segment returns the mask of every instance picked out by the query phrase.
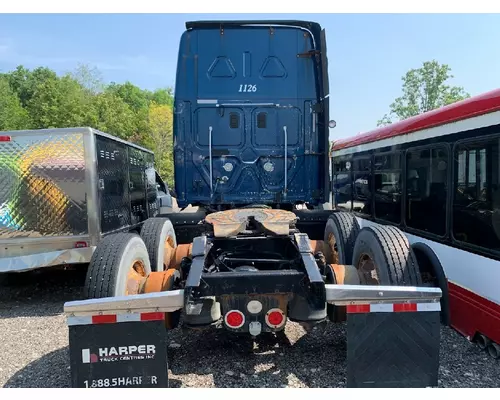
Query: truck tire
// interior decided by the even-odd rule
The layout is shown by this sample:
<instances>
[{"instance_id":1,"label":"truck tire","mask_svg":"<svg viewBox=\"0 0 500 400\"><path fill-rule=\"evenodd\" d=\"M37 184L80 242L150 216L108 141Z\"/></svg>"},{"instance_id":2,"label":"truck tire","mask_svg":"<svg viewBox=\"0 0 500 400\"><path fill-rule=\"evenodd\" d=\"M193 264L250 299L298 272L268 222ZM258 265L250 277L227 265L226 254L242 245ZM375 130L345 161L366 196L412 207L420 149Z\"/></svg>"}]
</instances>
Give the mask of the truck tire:
<instances>
[{"instance_id":1,"label":"truck tire","mask_svg":"<svg viewBox=\"0 0 500 400\"><path fill-rule=\"evenodd\" d=\"M151 272L150 262L146 246L139 235L131 233L119 233L104 237L95 250L90 262L87 272L84 288L84 296L87 298L99 298L139 294L139 285L142 279L147 277Z\"/></svg>"},{"instance_id":2,"label":"truck tire","mask_svg":"<svg viewBox=\"0 0 500 400\"><path fill-rule=\"evenodd\" d=\"M398 228L391 226L383 226L364 227L358 234L354 248L353 255L353 265L358 269L360 278L361 284L368 285L411 286L417 286L422 285L422 279L416 257L406 237Z\"/></svg>"},{"instance_id":3,"label":"truck tire","mask_svg":"<svg viewBox=\"0 0 500 400\"><path fill-rule=\"evenodd\" d=\"M344 212L335 212L329 216L325 229L324 235L325 249L325 256L327 263L332 264L351 265L355 242L360 229L359 225L354 215Z\"/></svg>"},{"instance_id":4,"label":"truck tire","mask_svg":"<svg viewBox=\"0 0 500 400\"><path fill-rule=\"evenodd\" d=\"M150 218L144 222L142 229L140 234L145 244L148 251L152 271L156 272L160 272L168 269L170 262L174 255L177 245L176 234L172 222L167 218Z\"/></svg>"}]
</instances>

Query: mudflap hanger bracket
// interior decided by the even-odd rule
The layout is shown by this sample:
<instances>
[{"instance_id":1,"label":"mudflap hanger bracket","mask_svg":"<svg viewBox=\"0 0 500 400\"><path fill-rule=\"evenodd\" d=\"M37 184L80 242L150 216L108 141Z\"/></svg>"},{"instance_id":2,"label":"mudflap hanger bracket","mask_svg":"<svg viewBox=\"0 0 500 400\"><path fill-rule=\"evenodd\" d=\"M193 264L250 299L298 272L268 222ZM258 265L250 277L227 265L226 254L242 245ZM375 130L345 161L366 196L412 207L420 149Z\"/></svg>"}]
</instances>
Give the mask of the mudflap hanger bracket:
<instances>
[{"instance_id":1,"label":"mudflap hanger bracket","mask_svg":"<svg viewBox=\"0 0 500 400\"><path fill-rule=\"evenodd\" d=\"M439 361L440 325L440 299L442 294L440 288L418 287L345 285L325 284L326 302L341 307L346 307L347 317L347 387L437 387ZM164 313L171 312L184 308L185 299L184 290L67 302L64 306L69 328L70 361L73 387L168 387L167 342L167 331L164 325Z\"/></svg>"}]
</instances>

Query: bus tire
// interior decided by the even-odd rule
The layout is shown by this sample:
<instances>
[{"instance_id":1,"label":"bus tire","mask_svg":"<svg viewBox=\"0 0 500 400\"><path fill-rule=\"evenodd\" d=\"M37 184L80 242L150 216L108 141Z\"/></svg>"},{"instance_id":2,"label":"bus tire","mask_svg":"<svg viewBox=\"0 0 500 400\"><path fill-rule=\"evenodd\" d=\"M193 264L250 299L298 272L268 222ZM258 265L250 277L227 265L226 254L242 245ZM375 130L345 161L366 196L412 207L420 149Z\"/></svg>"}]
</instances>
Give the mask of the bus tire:
<instances>
[{"instance_id":1,"label":"bus tire","mask_svg":"<svg viewBox=\"0 0 500 400\"><path fill-rule=\"evenodd\" d=\"M332 264L351 265L355 242L360 229L358 222L354 215L346 212L334 212L329 217L327 221L324 234L325 252L324 252L327 263Z\"/></svg>"},{"instance_id":2,"label":"bus tire","mask_svg":"<svg viewBox=\"0 0 500 400\"><path fill-rule=\"evenodd\" d=\"M378 226L364 227L358 234L354 248L353 255L353 264L358 270L360 277L361 284L368 285L413 286L422 286L422 280L420 271L415 254L404 234L397 227L379 225Z\"/></svg>"},{"instance_id":3,"label":"bus tire","mask_svg":"<svg viewBox=\"0 0 500 400\"><path fill-rule=\"evenodd\" d=\"M140 234L145 244L148 251L152 272L160 272L168 269L171 261L174 255L177 244L175 231L172 223L169 218L150 218L145 221Z\"/></svg>"},{"instance_id":4,"label":"bus tire","mask_svg":"<svg viewBox=\"0 0 500 400\"><path fill-rule=\"evenodd\" d=\"M449 302L448 285L447 279L442 265L433 250L426 244L421 242L417 242L412 245L412 248L415 254L421 270L421 272L427 271L428 272L432 272L435 282L431 285L434 287L438 287L442 290L442 295L440 303L441 309L441 321L445 326L449 326L450 322ZM423 285L426 286L425 282Z\"/></svg>"},{"instance_id":5,"label":"bus tire","mask_svg":"<svg viewBox=\"0 0 500 400\"><path fill-rule=\"evenodd\" d=\"M139 235L130 233L119 233L104 237L95 250L91 259L87 272L83 293L86 298L99 298L120 296L138 294L141 281L151 273L151 267L148 252L145 244Z\"/></svg>"}]
</instances>

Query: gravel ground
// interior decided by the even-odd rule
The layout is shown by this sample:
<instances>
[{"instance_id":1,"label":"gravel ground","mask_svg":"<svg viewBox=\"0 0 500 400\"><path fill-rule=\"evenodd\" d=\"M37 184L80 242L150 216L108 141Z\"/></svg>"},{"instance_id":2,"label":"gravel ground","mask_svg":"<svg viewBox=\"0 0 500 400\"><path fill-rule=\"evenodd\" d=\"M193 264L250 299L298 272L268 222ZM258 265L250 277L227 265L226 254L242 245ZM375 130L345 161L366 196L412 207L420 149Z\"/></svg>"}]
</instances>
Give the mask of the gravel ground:
<instances>
[{"instance_id":1,"label":"gravel ground","mask_svg":"<svg viewBox=\"0 0 500 400\"><path fill-rule=\"evenodd\" d=\"M236 341L225 331L191 332L173 331L170 337L169 360L171 387L345 387L345 331L342 325L329 324L326 329L306 334L298 324L289 324L286 329L287 341L263 341L251 352L249 341L243 339ZM85 271L43 271L26 274L14 279L0 281L0 355L0 387L69 387L70 383L67 330L62 312L64 302L80 298ZM440 387L500 387L500 361L492 359L453 330L443 327L442 332L441 363L439 381Z\"/></svg>"}]
</instances>

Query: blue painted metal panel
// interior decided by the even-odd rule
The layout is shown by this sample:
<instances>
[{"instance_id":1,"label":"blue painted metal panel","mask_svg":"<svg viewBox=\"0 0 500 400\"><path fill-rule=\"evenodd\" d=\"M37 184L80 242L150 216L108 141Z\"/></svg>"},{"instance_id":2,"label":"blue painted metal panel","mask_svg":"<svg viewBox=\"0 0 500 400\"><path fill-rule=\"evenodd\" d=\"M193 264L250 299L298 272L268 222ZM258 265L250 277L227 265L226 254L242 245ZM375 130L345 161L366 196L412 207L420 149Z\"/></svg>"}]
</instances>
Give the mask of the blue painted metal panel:
<instances>
[{"instance_id":1,"label":"blue painted metal panel","mask_svg":"<svg viewBox=\"0 0 500 400\"><path fill-rule=\"evenodd\" d=\"M192 23L181 38L178 59L174 111L174 158L176 191L180 207L190 204L235 205L261 202L266 204L308 202L315 204L328 200L324 164L328 162L328 117L314 110L324 97L322 59L311 52L321 50L319 26L313 25L313 29L285 26L250 26L239 23Z\"/></svg>"}]
</instances>

